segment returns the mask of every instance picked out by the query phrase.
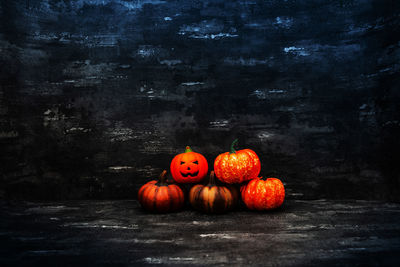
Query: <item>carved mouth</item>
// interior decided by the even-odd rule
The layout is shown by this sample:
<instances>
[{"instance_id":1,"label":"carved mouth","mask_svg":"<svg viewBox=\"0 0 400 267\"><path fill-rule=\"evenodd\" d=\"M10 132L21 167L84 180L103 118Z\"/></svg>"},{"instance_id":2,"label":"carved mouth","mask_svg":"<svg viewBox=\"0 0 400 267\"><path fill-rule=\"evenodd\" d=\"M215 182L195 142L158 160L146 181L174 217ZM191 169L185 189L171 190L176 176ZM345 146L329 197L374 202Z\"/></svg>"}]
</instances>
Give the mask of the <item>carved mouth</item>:
<instances>
[{"instance_id":1,"label":"carved mouth","mask_svg":"<svg viewBox=\"0 0 400 267\"><path fill-rule=\"evenodd\" d=\"M187 174L180 172L183 177L189 177L187 176L193 177L198 175L199 171L197 171L193 173L185 173Z\"/></svg>"}]
</instances>

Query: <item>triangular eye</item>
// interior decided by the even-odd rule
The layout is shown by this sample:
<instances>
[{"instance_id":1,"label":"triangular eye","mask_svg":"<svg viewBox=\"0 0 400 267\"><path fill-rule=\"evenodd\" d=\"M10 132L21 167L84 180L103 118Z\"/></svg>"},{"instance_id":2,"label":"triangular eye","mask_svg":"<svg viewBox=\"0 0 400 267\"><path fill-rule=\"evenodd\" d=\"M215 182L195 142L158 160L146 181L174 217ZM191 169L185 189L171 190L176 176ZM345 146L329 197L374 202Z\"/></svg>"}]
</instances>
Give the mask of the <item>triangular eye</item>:
<instances>
[{"instance_id":1,"label":"triangular eye","mask_svg":"<svg viewBox=\"0 0 400 267\"><path fill-rule=\"evenodd\" d=\"M180 164L182 165L186 162L183 161L181 161Z\"/></svg>"},{"instance_id":2,"label":"triangular eye","mask_svg":"<svg viewBox=\"0 0 400 267\"><path fill-rule=\"evenodd\" d=\"M193 162L194 164L198 165L198 161L197 160Z\"/></svg>"}]
</instances>

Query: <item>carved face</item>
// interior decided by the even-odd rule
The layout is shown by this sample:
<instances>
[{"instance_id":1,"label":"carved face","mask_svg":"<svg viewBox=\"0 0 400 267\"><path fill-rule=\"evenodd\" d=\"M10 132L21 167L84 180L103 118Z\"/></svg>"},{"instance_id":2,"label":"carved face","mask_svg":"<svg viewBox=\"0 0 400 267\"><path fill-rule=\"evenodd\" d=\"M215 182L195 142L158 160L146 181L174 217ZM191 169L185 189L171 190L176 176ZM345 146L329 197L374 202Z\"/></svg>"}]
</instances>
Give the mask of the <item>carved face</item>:
<instances>
[{"instance_id":1,"label":"carved face","mask_svg":"<svg viewBox=\"0 0 400 267\"><path fill-rule=\"evenodd\" d=\"M179 154L175 156L171 163L170 167L172 176L176 182L181 183L195 183L200 181L204 178L208 171L208 164L204 156L191 150L188 146L185 153Z\"/></svg>"}]
</instances>

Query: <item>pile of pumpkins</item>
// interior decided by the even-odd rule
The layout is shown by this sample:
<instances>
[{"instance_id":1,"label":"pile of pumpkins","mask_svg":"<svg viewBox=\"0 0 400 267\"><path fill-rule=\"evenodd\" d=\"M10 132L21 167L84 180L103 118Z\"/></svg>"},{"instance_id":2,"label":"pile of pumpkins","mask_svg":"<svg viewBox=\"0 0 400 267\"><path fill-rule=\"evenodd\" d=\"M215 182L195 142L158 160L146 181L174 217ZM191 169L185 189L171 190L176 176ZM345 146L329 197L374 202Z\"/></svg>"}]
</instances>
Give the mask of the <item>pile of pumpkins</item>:
<instances>
[{"instance_id":1,"label":"pile of pumpkins","mask_svg":"<svg viewBox=\"0 0 400 267\"><path fill-rule=\"evenodd\" d=\"M208 163L204 156L199 153L194 152L188 145L184 153L176 155L171 162L170 169L172 177L175 182L167 181L166 176L167 172L165 169L161 174L158 181L154 180L147 183L141 187L138 193L138 199L144 209L153 212L158 212L163 213L176 211L182 208L185 202L185 194L179 185L188 184L195 184L190 190L188 196L190 204L195 209L207 213L223 213L233 209L236 205L240 196L248 209L255 210L269 210L274 209L282 205L285 195L285 190L281 181L276 178L266 178L258 177L261 170L261 166L260 161L256 153L252 149L235 150L236 140L231 144L231 151L218 155L214 162L214 171L211 171L207 185L199 184L206 176L208 172ZM240 194L238 189L234 185L240 185ZM215 177L219 180L219 184L216 183Z\"/></svg>"}]
</instances>

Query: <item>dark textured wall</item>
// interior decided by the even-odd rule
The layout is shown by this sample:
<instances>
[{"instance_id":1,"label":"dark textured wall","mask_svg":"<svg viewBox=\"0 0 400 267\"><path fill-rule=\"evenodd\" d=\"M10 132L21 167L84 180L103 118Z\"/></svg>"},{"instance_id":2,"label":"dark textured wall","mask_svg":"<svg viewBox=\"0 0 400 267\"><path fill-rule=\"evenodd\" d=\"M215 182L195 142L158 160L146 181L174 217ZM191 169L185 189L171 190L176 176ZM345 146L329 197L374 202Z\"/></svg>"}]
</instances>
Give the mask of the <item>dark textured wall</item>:
<instances>
[{"instance_id":1,"label":"dark textured wall","mask_svg":"<svg viewBox=\"0 0 400 267\"><path fill-rule=\"evenodd\" d=\"M4 1L0 5L0 162L1 173L0 196L4 198L135 198L139 186L168 167L173 155L182 152L187 144L205 155L211 165L218 154L227 151L231 141L239 137L241 148L251 148L260 155L263 176L279 176L286 184L288 198L375 198L399 200L400 186L400 100L400 1L316 1L297 0L245 1L198 1L126 0L106 1L86 0Z\"/></svg>"}]
</instances>

